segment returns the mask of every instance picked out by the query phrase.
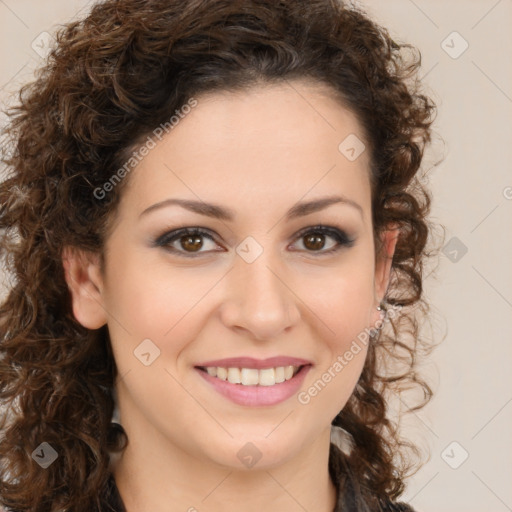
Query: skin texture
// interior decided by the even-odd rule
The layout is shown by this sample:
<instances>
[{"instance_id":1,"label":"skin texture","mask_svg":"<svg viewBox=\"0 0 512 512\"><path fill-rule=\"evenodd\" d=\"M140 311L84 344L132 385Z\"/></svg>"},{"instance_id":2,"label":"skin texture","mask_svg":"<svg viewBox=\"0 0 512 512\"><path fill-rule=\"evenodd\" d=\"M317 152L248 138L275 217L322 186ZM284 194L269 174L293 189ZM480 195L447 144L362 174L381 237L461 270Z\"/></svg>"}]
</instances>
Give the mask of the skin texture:
<instances>
[{"instance_id":1,"label":"skin texture","mask_svg":"<svg viewBox=\"0 0 512 512\"><path fill-rule=\"evenodd\" d=\"M309 388L350 346L359 333L374 325L380 317L376 308L386 293L396 233L384 232L386 258L374 259L368 151L351 163L337 148L350 133L365 139L356 118L325 89L300 82L261 87L242 93L215 93L197 97L198 104L132 171L106 245L104 272L96 256L66 250L64 265L77 320L92 330L107 324L120 377L116 384L121 419L130 443L113 468L118 488L128 510L165 512L171 503L174 510L224 511L229 510L331 511L335 503L335 488L328 475L330 423L350 397L363 367L366 350L362 350L307 406L299 403L296 396L274 406L254 407L236 405L216 392L193 368L201 361L229 357L248 356L261 359L278 355L301 357L313 362L300 391ZM204 237L200 256L188 258L151 245L162 233L183 227L199 227L211 232L216 241ZM147 207L169 198L200 200L235 210L234 222L204 217L177 206L164 207L140 216ZM320 223L345 231L356 243L328 255L319 255L338 243L325 234L325 247L315 252L297 232ZM297 219L286 221L283 215L297 203L335 194L343 195L361 205L362 214L352 206L339 203ZM135 348L147 337L160 349L160 356L146 367L134 355ZM251 235L264 251L250 264L236 253L236 247ZM251 441L263 455L251 469L243 466L236 453ZM178 239L171 244L183 254L186 250Z\"/></svg>"}]
</instances>

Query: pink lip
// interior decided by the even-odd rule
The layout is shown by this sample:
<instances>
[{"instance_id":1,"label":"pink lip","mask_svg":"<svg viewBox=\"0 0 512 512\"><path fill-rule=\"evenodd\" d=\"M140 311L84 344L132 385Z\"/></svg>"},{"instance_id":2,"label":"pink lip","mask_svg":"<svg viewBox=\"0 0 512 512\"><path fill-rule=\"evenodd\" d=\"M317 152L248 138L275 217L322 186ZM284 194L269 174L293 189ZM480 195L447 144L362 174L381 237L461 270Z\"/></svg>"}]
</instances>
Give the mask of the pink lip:
<instances>
[{"instance_id":1,"label":"pink lip","mask_svg":"<svg viewBox=\"0 0 512 512\"><path fill-rule=\"evenodd\" d=\"M209 375L206 371L196 368L196 370L205 380L211 384L216 391L238 405L251 406L263 406L274 405L284 401L297 393L301 386L307 373L312 368L311 363L300 369L294 377L287 381L271 386L245 386L241 384L234 384ZM210 361L207 365L210 366Z\"/></svg>"},{"instance_id":2,"label":"pink lip","mask_svg":"<svg viewBox=\"0 0 512 512\"><path fill-rule=\"evenodd\" d=\"M259 369L272 368L284 366L293 366L312 365L311 361L298 358L283 356L277 356L261 360L248 357L239 357L223 359L208 361L195 365L197 367L204 367L242 368Z\"/></svg>"}]
</instances>

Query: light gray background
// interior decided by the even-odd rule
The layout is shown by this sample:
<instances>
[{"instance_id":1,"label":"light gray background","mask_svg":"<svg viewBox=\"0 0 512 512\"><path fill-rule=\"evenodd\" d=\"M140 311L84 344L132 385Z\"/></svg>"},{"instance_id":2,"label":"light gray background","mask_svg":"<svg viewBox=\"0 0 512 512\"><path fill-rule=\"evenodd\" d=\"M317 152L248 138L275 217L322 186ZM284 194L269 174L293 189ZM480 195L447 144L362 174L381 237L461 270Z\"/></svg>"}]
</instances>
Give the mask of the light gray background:
<instances>
[{"instance_id":1,"label":"light gray background","mask_svg":"<svg viewBox=\"0 0 512 512\"><path fill-rule=\"evenodd\" d=\"M415 44L422 52L422 77L439 110L435 126L436 140L425 161L426 169L444 155L444 161L430 171L434 199L432 219L446 226L446 242L450 243L441 257L439 268L426 279L426 293L432 304L432 318L436 340L444 339L425 368L436 394L430 405L421 412L409 415L406 432L431 453L430 461L411 479L403 500L409 502L420 512L451 512L512 511L512 374L511 370L512 352L512 237L512 122L512 0L367 0L358 2L399 41ZM34 68L41 64L48 35L55 27L87 12L91 3L84 0L0 0L0 100L5 104L9 94L30 78ZM6 121L0 113L0 124Z\"/></svg>"}]
</instances>

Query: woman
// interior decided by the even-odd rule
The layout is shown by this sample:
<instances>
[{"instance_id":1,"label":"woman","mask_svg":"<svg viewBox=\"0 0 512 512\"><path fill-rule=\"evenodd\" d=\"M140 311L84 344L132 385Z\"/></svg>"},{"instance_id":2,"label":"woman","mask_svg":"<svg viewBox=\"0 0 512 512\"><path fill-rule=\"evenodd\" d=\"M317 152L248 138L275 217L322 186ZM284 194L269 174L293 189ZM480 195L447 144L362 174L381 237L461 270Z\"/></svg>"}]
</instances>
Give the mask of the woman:
<instances>
[{"instance_id":1,"label":"woman","mask_svg":"<svg viewBox=\"0 0 512 512\"><path fill-rule=\"evenodd\" d=\"M420 60L406 61L401 46L361 11L335 1L109 0L96 4L86 18L62 27L48 62L35 82L22 90L20 105L11 111L9 171L1 186L2 253L13 281L1 308L0 393L5 413L0 444L0 504L12 511L231 510L392 511L413 509L398 500L411 467L406 449L388 407L389 392L419 386L428 402L432 392L414 370L419 350L418 323L427 306L422 296L422 272L430 230L427 219L431 196L417 178L435 107L412 80Z\"/></svg>"}]
</instances>

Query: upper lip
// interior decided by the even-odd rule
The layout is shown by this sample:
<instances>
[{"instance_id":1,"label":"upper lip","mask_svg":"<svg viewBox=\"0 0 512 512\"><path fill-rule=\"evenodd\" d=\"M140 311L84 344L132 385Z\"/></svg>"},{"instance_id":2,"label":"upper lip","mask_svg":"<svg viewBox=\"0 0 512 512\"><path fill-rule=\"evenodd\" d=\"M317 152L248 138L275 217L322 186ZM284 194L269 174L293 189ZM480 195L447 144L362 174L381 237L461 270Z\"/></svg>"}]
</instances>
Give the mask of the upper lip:
<instances>
[{"instance_id":1,"label":"upper lip","mask_svg":"<svg viewBox=\"0 0 512 512\"><path fill-rule=\"evenodd\" d=\"M243 368L262 369L275 367L292 366L300 366L313 364L310 361L296 357L278 356L267 358L268 359L257 359L249 357L238 357L214 360L203 362L196 365L196 367L212 367L235 368Z\"/></svg>"}]
</instances>

